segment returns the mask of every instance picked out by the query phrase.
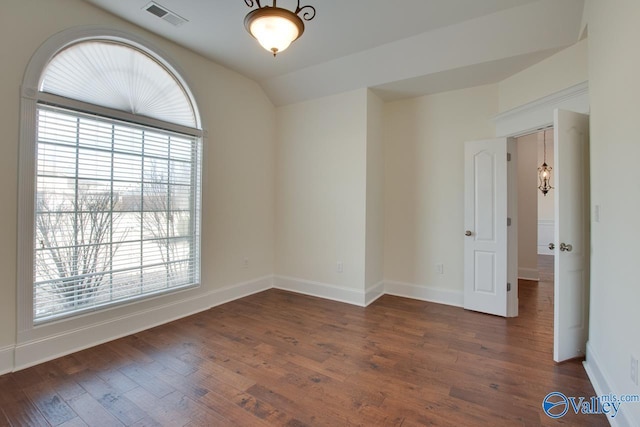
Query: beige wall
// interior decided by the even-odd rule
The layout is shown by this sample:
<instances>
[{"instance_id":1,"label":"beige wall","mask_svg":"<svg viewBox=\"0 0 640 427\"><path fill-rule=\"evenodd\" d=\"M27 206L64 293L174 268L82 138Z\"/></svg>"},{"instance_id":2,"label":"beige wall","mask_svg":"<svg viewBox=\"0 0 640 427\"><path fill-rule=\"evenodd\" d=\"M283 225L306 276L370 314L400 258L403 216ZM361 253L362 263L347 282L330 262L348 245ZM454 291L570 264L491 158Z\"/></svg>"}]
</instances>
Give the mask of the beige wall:
<instances>
[{"instance_id":1,"label":"beige wall","mask_svg":"<svg viewBox=\"0 0 640 427\"><path fill-rule=\"evenodd\" d=\"M517 138L518 178L517 194L518 206L518 277L534 280L538 278L537 265L538 208L537 204L538 198L538 177L537 173L538 161L537 133Z\"/></svg>"},{"instance_id":2,"label":"beige wall","mask_svg":"<svg viewBox=\"0 0 640 427\"><path fill-rule=\"evenodd\" d=\"M276 197L276 275L363 291L365 278L365 259L367 152L367 107L368 91L364 89L277 108ZM337 262L343 262L343 272L337 272Z\"/></svg>"},{"instance_id":3,"label":"beige wall","mask_svg":"<svg viewBox=\"0 0 640 427\"><path fill-rule=\"evenodd\" d=\"M389 103L385 105L384 151L385 155L385 279L426 287L463 292L463 239L464 141L493 138L495 130L491 117L497 113L498 93L496 84L478 87ZM435 267L440 263L444 264L444 275L437 274Z\"/></svg>"},{"instance_id":4,"label":"beige wall","mask_svg":"<svg viewBox=\"0 0 640 427\"><path fill-rule=\"evenodd\" d=\"M382 128L383 124L384 102L369 89L367 96L367 110L366 187L366 242L365 275L365 290L377 285L384 279L384 160Z\"/></svg>"},{"instance_id":5,"label":"beige wall","mask_svg":"<svg viewBox=\"0 0 640 427\"><path fill-rule=\"evenodd\" d=\"M588 80L587 57L587 39L561 51L537 64L522 71L506 79L499 83L499 111L503 112Z\"/></svg>"},{"instance_id":6,"label":"beige wall","mask_svg":"<svg viewBox=\"0 0 640 427\"><path fill-rule=\"evenodd\" d=\"M382 128L384 102L371 91L365 89L277 108L276 227L276 285L292 290L361 304L365 303L365 293L369 290L368 301L382 293L384 246L384 166ZM342 263L343 271L338 271L337 263Z\"/></svg>"},{"instance_id":7,"label":"beige wall","mask_svg":"<svg viewBox=\"0 0 640 427\"><path fill-rule=\"evenodd\" d=\"M142 30L79 0L3 0L0 15L0 52L1 64L0 95L0 126L3 136L0 148L0 177L1 183L0 228L0 348L16 343L16 244L18 163L19 111L19 91L24 71L31 56L42 43L55 33L75 26L90 25L104 26L132 33L159 47L184 72L198 103L204 126L208 131L203 158L202 263L202 287L196 290L182 293L180 297L202 295L217 288L273 274L274 168L275 109L256 83L197 55ZM242 261L246 256L250 260L248 269L242 269ZM125 311L137 310L135 306L119 310L120 315ZM168 302L166 296L155 303Z\"/></svg>"},{"instance_id":8,"label":"beige wall","mask_svg":"<svg viewBox=\"0 0 640 427\"><path fill-rule=\"evenodd\" d=\"M640 37L640 3L636 0L622 0L608 1L588 0L589 44L589 66L591 109L591 203L600 207L600 219L598 223L592 214L591 307L588 356L589 365L599 367L603 393L629 393L640 394L640 388L630 380L630 356L640 357L640 336L637 329L640 324L640 288L637 269L640 253L636 226L640 209L640 182L638 126L640 115L640 56L638 48ZM623 404L621 411L628 425L640 425L640 404Z\"/></svg>"}]
</instances>

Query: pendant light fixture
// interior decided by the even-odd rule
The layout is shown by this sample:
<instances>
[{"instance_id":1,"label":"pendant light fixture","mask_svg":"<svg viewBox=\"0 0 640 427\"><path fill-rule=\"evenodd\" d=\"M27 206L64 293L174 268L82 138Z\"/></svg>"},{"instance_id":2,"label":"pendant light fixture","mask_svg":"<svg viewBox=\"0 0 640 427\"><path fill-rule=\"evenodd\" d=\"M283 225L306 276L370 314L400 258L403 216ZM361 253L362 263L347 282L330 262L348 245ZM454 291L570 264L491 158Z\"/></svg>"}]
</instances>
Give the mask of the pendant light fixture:
<instances>
[{"instance_id":1,"label":"pendant light fixture","mask_svg":"<svg viewBox=\"0 0 640 427\"><path fill-rule=\"evenodd\" d=\"M538 169L539 180L540 184L539 183L538 189L546 196L549 190L555 188L550 185L551 174L552 168L546 164L546 129L543 132L543 163Z\"/></svg>"},{"instance_id":2,"label":"pendant light fixture","mask_svg":"<svg viewBox=\"0 0 640 427\"><path fill-rule=\"evenodd\" d=\"M245 29L268 51L272 52L274 56L283 51L294 41L300 37L304 31L305 26L303 21L311 21L315 16L316 12L314 7L309 5L300 7L300 0L297 0L297 6L294 12L277 6L277 0L273 0L272 6L261 6L261 0L245 0L246 6L251 7L258 6L258 8L247 14L244 20Z\"/></svg>"}]
</instances>

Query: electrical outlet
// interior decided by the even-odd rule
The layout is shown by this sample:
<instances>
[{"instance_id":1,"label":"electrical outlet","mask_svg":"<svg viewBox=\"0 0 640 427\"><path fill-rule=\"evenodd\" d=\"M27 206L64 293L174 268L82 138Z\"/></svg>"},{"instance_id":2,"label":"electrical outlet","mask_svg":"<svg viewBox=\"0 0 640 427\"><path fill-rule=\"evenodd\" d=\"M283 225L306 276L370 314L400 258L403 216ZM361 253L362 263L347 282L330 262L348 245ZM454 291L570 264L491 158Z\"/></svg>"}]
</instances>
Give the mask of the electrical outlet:
<instances>
[{"instance_id":1,"label":"electrical outlet","mask_svg":"<svg viewBox=\"0 0 640 427\"><path fill-rule=\"evenodd\" d=\"M632 355L631 354L630 363L630 377L633 383L637 386L638 384L638 360Z\"/></svg>"},{"instance_id":2,"label":"electrical outlet","mask_svg":"<svg viewBox=\"0 0 640 427\"><path fill-rule=\"evenodd\" d=\"M249 259L245 257L242 262L242 267L243 269L247 269L249 266Z\"/></svg>"},{"instance_id":3,"label":"electrical outlet","mask_svg":"<svg viewBox=\"0 0 640 427\"><path fill-rule=\"evenodd\" d=\"M343 271L343 263L342 261L338 261L336 267L336 269L338 273L342 273Z\"/></svg>"},{"instance_id":4,"label":"electrical outlet","mask_svg":"<svg viewBox=\"0 0 640 427\"><path fill-rule=\"evenodd\" d=\"M436 270L438 274L444 274L444 265L441 263L440 263L436 265Z\"/></svg>"}]
</instances>

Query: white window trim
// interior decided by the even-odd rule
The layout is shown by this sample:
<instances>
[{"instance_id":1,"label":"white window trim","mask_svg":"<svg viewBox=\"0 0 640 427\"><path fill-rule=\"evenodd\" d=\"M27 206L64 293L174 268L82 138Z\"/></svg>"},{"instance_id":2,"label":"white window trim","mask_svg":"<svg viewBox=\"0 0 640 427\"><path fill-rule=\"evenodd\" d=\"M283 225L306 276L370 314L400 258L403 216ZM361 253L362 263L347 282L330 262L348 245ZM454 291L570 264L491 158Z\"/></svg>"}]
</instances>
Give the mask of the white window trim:
<instances>
[{"instance_id":1,"label":"white window trim","mask_svg":"<svg viewBox=\"0 0 640 427\"><path fill-rule=\"evenodd\" d=\"M29 343L34 343L49 337L80 330L88 322L102 324L117 315L117 311L125 305L139 305L142 310L150 310L155 306L167 304L167 297L177 301L182 297L166 294L127 304L117 305L100 311L77 316L34 327L33 310L33 280L34 264L33 249L35 229L35 185L37 102L51 102L50 95L39 93L38 89L43 71L55 54L69 45L86 40L110 40L124 43L135 47L147 53L168 69L183 87L192 104L198 130L190 129L187 133L202 138L203 149L206 136L194 95L190 90L191 86L185 79L185 73L160 49L135 35L121 31L103 27L84 27L72 28L53 35L39 47L32 57L26 69L21 89L20 108L19 175L18 190L17 265L17 330L16 365L21 364L18 358L20 346ZM185 134L185 127L178 125L173 126L164 122L162 127ZM136 122L158 127L158 122L137 117ZM108 115L118 119L119 112L111 111L103 111ZM173 294L188 293L188 289L182 291L178 290Z\"/></svg>"}]
</instances>

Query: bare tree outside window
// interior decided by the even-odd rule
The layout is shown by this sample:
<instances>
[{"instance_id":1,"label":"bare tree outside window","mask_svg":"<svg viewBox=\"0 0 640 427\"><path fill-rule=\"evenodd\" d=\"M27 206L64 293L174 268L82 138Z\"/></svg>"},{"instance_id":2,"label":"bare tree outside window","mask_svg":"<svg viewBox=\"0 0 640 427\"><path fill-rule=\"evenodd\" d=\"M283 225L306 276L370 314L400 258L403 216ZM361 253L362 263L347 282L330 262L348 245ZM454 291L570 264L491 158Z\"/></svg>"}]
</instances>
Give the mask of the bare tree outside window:
<instances>
[{"instance_id":1,"label":"bare tree outside window","mask_svg":"<svg viewBox=\"0 0 640 427\"><path fill-rule=\"evenodd\" d=\"M185 199L182 192L189 196L188 191L181 187L172 184L171 174L175 173L174 168L169 169L167 174L159 171L157 167L152 167L146 174L144 187L143 210L137 214L147 237L157 245L165 271L165 282L170 284L186 279L185 260L189 258L191 249L190 240L186 238L190 230L191 218L191 212L188 207L181 206L181 199Z\"/></svg>"},{"instance_id":2,"label":"bare tree outside window","mask_svg":"<svg viewBox=\"0 0 640 427\"><path fill-rule=\"evenodd\" d=\"M38 194L36 217L36 274L40 282L48 282L44 288L52 294L65 307L80 307L92 302L103 285L109 281L109 276L104 274L111 269L111 261L119 247L118 242L112 242L112 233L120 224L123 214L113 209L118 197L108 192L93 191L88 188L80 188L76 193L64 197L58 193L45 191Z\"/></svg>"}]
</instances>

